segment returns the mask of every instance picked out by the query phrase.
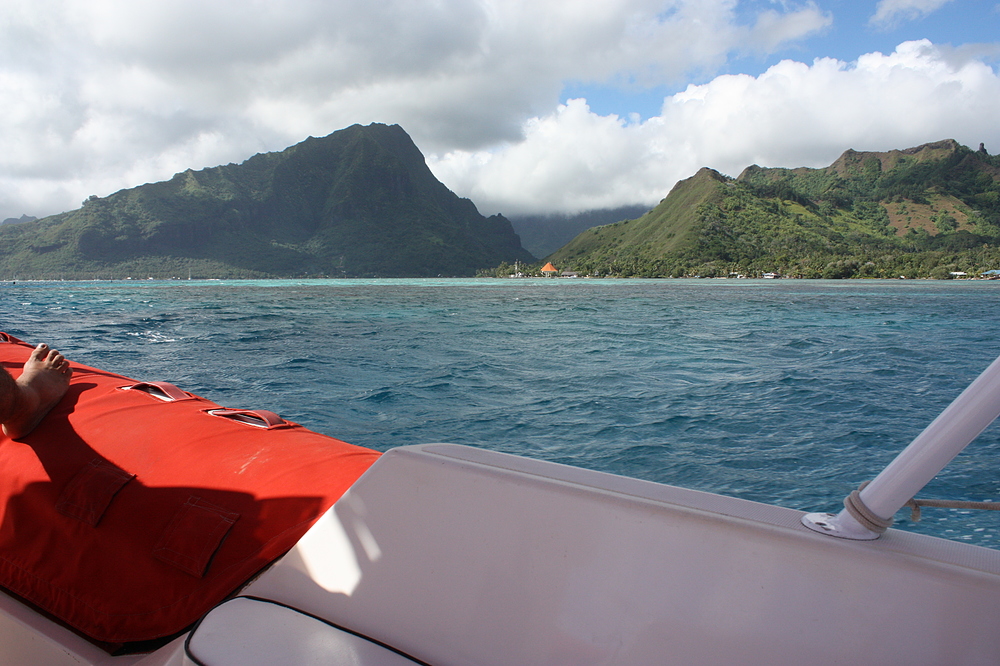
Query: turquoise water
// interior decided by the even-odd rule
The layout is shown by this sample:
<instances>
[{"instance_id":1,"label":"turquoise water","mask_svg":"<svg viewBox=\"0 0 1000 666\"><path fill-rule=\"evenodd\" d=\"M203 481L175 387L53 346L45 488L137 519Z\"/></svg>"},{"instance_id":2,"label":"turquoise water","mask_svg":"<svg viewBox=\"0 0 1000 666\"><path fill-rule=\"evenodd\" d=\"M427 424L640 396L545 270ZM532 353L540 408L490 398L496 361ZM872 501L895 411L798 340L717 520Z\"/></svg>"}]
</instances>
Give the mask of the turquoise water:
<instances>
[{"instance_id":1,"label":"turquoise water","mask_svg":"<svg viewBox=\"0 0 1000 666\"><path fill-rule=\"evenodd\" d=\"M0 329L31 342L46 341L76 360L144 380L165 380L232 408L267 408L315 430L373 449L445 440L808 510L837 510L845 494L874 475L1000 353L1000 282L878 281L612 280L338 280L334 281L167 281L0 283ZM1000 425L993 425L925 489L921 496L1000 501ZM999 542L1000 512L962 512L925 508L923 520L913 524L905 511L897 515L897 527L989 546Z\"/></svg>"}]
</instances>

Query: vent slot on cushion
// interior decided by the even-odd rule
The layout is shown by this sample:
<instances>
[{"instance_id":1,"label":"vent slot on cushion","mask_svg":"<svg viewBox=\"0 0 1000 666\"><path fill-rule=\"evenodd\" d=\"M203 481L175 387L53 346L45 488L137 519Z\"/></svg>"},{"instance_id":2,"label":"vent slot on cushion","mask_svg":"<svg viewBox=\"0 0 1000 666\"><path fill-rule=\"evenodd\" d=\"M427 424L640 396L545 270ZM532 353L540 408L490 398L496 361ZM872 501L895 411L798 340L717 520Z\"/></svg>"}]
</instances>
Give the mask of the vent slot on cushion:
<instances>
[{"instance_id":1,"label":"vent slot on cushion","mask_svg":"<svg viewBox=\"0 0 1000 666\"><path fill-rule=\"evenodd\" d=\"M127 390L138 391L146 393L153 397L166 402L173 402L194 399L195 396L180 389L174 385L167 382L141 382L128 386L120 387L121 390Z\"/></svg>"},{"instance_id":2,"label":"vent slot on cushion","mask_svg":"<svg viewBox=\"0 0 1000 666\"><path fill-rule=\"evenodd\" d=\"M269 429L287 424L279 415L266 410L213 409L206 412L210 415L228 419L240 423L264 429Z\"/></svg>"}]
</instances>

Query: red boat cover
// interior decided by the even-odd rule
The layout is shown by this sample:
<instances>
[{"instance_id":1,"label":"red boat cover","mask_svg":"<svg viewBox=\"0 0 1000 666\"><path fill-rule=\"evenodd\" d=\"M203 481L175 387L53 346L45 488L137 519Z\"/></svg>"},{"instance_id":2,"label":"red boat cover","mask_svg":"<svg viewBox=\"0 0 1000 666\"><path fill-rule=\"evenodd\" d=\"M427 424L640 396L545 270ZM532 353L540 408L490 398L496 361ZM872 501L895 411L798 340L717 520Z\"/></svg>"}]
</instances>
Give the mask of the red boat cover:
<instances>
[{"instance_id":1,"label":"red boat cover","mask_svg":"<svg viewBox=\"0 0 1000 666\"><path fill-rule=\"evenodd\" d=\"M166 385L159 390L124 377L73 363L74 372L68 393L33 432L16 442L0 433L0 585L97 642L125 643L158 639L182 631L280 555L287 551L377 458L379 453L318 434L266 412L252 413L222 410L217 404ZM0 332L0 362L15 378L33 347Z\"/></svg>"}]
</instances>

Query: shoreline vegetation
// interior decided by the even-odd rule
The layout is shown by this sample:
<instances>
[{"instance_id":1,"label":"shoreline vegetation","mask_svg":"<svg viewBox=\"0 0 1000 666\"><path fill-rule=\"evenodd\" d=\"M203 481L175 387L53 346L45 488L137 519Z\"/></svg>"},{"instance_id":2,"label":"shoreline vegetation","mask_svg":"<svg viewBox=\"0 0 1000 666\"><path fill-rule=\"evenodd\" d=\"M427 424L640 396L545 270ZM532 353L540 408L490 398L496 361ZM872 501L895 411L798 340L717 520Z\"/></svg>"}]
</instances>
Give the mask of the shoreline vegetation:
<instances>
[{"instance_id":1,"label":"shoreline vegetation","mask_svg":"<svg viewBox=\"0 0 1000 666\"><path fill-rule=\"evenodd\" d=\"M581 280L737 280L758 281L781 280L865 280L885 282L944 281L986 282L1000 279L1000 274L961 274L944 277L914 277L903 275L895 277L856 277L836 278L808 277L776 274L748 275L739 274L722 276L701 275L661 276L582 275L573 273L560 275L542 275L538 270L522 269L519 274L497 275L494 270L481 271L475 276L442 275L435 277L384 277L374 276L358 277L301 275L293 277L276 277L272 276L258 277L236 276L222 278L216 277L127 277L119 278L97 277L26 277L0 278L0 287L11 287L20 284L34 284L56 282L90 282L94 283L121 282L140 284L155 282L190 282L194 283L217 282L319 282L417 280L474 280Z\"/></svg>"}]
</instances>

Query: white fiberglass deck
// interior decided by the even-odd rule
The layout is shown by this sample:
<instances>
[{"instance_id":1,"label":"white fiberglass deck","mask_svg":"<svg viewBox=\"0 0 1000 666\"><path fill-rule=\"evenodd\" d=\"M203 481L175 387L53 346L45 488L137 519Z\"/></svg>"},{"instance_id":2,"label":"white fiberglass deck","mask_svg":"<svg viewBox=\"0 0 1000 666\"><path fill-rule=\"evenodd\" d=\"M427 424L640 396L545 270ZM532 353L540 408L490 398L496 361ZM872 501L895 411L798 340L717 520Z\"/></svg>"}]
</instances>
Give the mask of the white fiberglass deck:
<instances>
[{"instance_id":1,"label":"white fiberglass deck","mask_svg":"<svg viewBox=\"0 0 1000 666\"><path fill-rule=\"evenodd\" d=\"M847 663L914 664L994 664L1000 661L1000 552L891 530L876 542L843 541L812 532L800 524L801 512L449 444L390 450L341 500L284 560L245 591L249 594L276 599L337 622L438 666L537 664L824 664Z\"/></svg>"}]
</instances>

